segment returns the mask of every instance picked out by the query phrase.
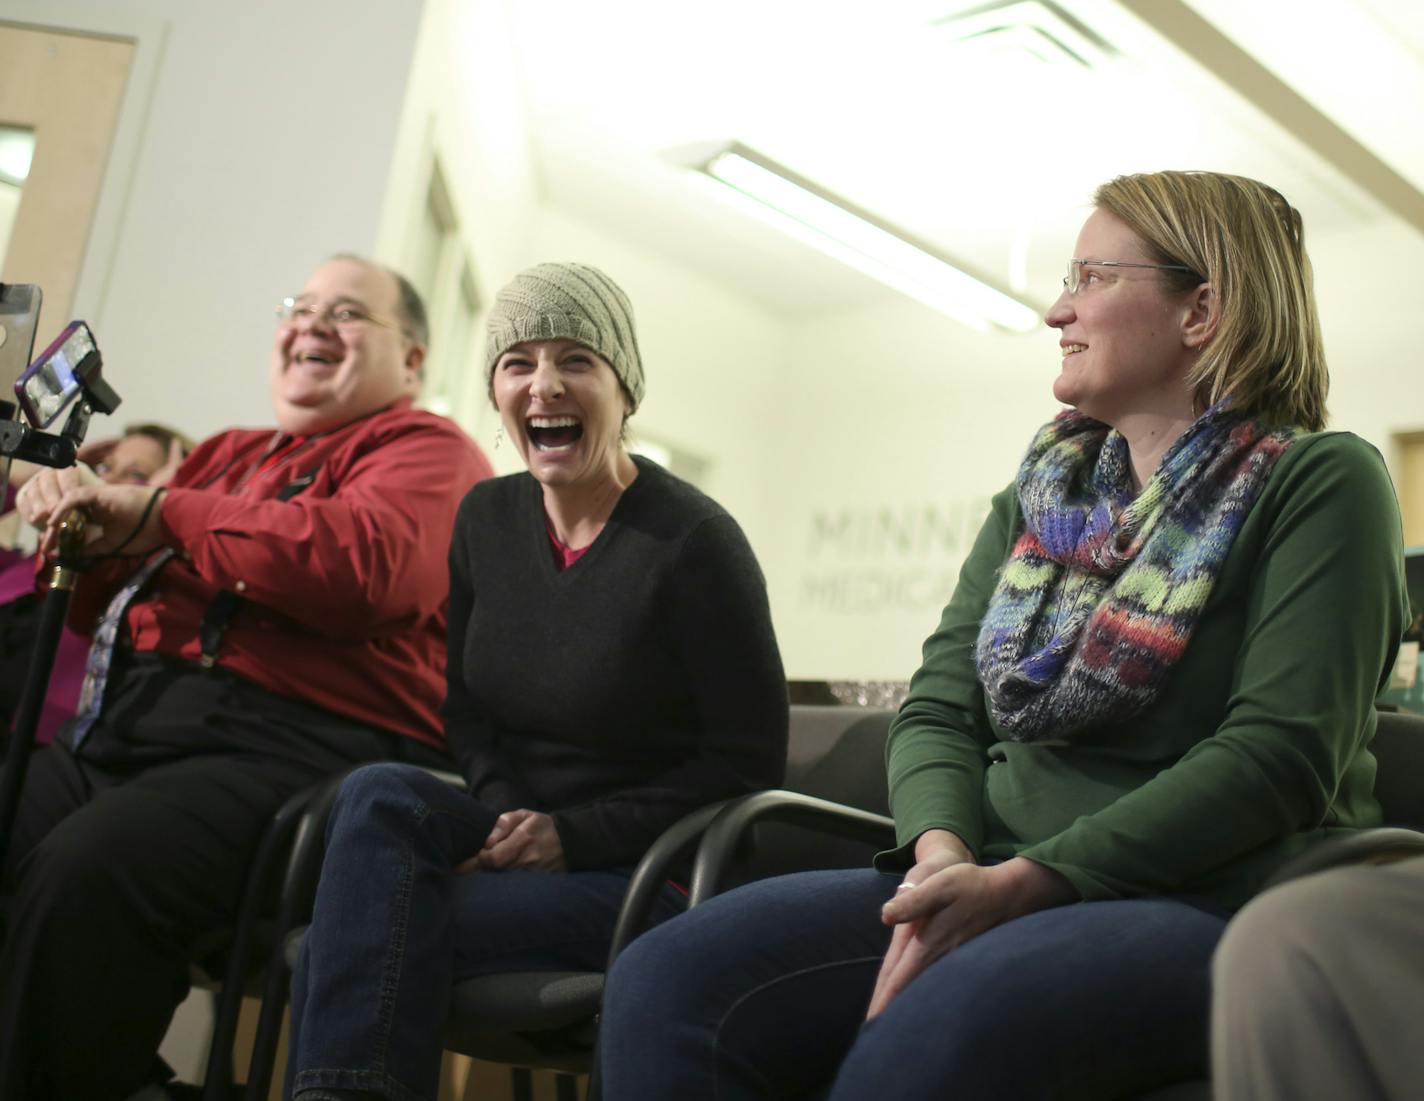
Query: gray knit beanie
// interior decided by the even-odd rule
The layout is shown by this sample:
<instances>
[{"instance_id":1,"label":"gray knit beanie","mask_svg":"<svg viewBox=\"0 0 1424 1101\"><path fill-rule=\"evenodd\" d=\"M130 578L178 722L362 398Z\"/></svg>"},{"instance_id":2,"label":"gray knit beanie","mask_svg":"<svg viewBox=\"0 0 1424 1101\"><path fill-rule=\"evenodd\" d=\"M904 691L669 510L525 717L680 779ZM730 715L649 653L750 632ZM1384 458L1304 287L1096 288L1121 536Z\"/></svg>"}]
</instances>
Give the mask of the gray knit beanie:
<instances>
[{"instance_id":1,"label":"gray knit beanie","mask_svg":"<svg viewBox=\"0 0 1424 1101\"><path fill-rule=\"evenodd\" d=\"M488 319L486 368L487 380L492 383L494 364L513 345L528 341L570 339L589 348L610 364L631 400L633 411L640 405L645 390L644 373L637 344L632 308L626 294L606 275L591 266L574 263L543 263L520 272L498 292Z\"/></svg>"}]
</instances>

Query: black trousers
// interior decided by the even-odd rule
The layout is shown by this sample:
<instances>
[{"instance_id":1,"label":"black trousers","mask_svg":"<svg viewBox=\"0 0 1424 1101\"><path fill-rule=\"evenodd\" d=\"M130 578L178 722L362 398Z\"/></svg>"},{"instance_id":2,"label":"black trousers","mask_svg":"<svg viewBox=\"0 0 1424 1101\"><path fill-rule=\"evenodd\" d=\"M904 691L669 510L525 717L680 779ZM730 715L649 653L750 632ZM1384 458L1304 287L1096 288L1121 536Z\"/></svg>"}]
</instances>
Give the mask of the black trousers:
<instances>
[{"instance_id":1,"label":"black trousers","mask_svg":"<svg viewBox=\"0 0 1424 1101\"><path fill-rule=\"evenodd\" d=\"M0 1101L101 1101L124 1098L150 1079L158 1045L188 988L188 966L199 940L234 920L251 856L273 813L295 792L332 773L371 759L397 759L450 766L447 759L406 739L273 694L231 674L145 654L116 660L103 715L77 753L61 739L33 755L3 872L3 945L0 949Z\"/></svg>"}]
</instances>

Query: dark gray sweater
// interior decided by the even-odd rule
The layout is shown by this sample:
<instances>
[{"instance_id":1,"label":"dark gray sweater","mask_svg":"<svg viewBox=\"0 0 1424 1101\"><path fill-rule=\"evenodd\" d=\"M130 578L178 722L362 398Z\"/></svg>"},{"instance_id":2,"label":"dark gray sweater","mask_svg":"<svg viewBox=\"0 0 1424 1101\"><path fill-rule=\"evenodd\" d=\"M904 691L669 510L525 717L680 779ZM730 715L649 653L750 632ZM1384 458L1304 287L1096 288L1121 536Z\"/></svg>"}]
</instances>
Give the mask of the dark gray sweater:
<instances>
[{"instance_id":1,"label":"dark gray sweater","mask_svg":"<svg viewBox=\"0 0 1424 1101\"><path fill-rule=\"evenodd\" d=\"M761 572L740 527L717 503L646 459L636 457L639 475L622 495L603 531L577 562L560 573L546 529L541 487L526 473L476 484L460 506L450 553L448 695L443 714L451 748L475 796L497 812L524 807L552 814L571 870L631 865L668 825L699 805L782 782L788 717L786 688Z\"/></svg>"}]
</instances>

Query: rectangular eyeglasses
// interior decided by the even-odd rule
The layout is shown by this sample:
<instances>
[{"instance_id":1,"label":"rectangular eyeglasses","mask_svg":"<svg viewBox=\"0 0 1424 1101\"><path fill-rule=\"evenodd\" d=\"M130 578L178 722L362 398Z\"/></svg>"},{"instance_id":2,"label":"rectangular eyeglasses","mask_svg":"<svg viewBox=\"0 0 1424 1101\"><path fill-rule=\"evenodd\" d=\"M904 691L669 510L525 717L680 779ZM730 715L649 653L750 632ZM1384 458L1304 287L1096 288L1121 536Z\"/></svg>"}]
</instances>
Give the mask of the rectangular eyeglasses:
<instances>
[{"instance_id":1,"label":"rectangular eyeglasses","mask_svg":"<svg viewBox=\"0 0 1424 1101\"><path fill-rule=\"evenodd\" d=\"M1160 264L1073 258L1068 261L1067 273L1062 283L1070 294L1077 294L1082 284L1082 270L1083 266L1133 268L1190 272L1192 268L1177 264Z\"/></svg>"}]
</instances>

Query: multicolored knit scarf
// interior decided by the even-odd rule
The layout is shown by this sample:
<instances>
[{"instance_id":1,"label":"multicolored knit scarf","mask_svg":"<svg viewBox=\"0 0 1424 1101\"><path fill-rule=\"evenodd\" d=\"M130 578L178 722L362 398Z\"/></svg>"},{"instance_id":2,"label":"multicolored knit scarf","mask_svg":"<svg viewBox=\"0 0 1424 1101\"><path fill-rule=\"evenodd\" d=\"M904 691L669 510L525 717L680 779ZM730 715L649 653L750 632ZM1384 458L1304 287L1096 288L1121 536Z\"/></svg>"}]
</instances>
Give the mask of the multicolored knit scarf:
<instances>
[{"instance_id":1,"label":"multicolored knit scarf","mask_svg":"<svg viewBox=\"0 0 1424 1101\"><path fill-rule=\"evenodd\" d=\"M1186 647L1230 547L1277 460L1300 434L1298 429L1273 430L1219 405L1206 412L1174 443L1140 493L1133 495L1128 444L1119 432L1074 410L1065 411L1038 432L1020 469L1017 486L1025 527L1004 565L981 626L977 647L977 670L995 720L1011 740L1027 742L1068 737L1087 728L1126 719L1151 705Z\"/></svg>"}]
</instances>

